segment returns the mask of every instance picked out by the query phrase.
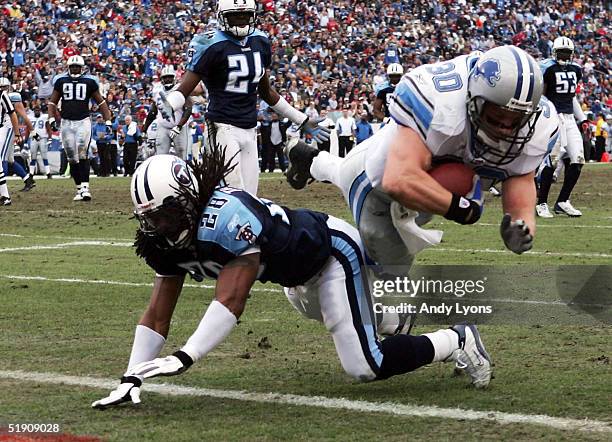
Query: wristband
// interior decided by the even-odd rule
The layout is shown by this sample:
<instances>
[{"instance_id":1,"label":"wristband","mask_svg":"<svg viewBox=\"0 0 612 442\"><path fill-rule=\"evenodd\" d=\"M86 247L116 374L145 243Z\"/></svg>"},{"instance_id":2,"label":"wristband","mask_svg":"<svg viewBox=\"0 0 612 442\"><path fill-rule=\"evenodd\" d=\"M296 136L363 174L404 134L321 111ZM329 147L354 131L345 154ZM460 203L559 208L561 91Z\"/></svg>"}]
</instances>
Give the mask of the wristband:
<instances>
[{"instance_id":1,"label":"wristband","mask_svg":"<svg viewBox=\"0 0 612 442\"><path fill-rule=\"evenodd\" d=\"M463 197L453 193L450 206L447 212L444 216L445 218L460 224L473 224L479 220L481 213L480 206L475 201L467 199Z\"/></svg>"},{"instance_id":2,"label":"wristband","mask_svg":"<svg viewBox=\"0 0 612 442\"><path fill-rule=\"evenodd\" d=\"M308 120L308 116L296 109L292 106L281 96L278 101L275 105L270 106L273 110L283 118L287 118L293 122L301 127Z\"/></svg>"}]
</instances>

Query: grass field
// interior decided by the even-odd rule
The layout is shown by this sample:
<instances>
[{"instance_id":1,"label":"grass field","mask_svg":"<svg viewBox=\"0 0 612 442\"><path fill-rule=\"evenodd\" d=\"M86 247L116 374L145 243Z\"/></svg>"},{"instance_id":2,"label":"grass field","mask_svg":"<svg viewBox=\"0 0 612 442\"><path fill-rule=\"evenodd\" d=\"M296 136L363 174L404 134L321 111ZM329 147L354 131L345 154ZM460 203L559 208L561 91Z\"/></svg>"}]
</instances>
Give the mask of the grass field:
<instances>
[{"instance_id":1,"label":"grass field","mask_svg":"<svg viewBox=\"0 0 612 442\"><path fill-rule=\"evenodd\" d=\"M136 258L130 245L137 223L130 219L129 180L121 178L92 180L92 203L72 203L73 185L67 180L40 180L35 190L26 194L17 192L18 182L10 181L14 204L0 212L0 281L2 343L0 350L0 427L18 423L59 423L62 432L114 441L139 440L167 441L308 439L361 440L610 440L612 436L612 372L609 361L612 351L612 328L609 320L600 325L578 326L560 322L553 325L487 325L480 328L495 363L495 378L486 392L468 388L466 378L453 377L450 365L436 364L404 376L368 384L355 384L343 373L328 334L320 324L302 319L275 285L257 285L240 323L228 340L183 376L166 379L161 394L143 391L141 406L99 411L92 410L89 403L108 394L109 379L119 379L126 366L135 326L149 298L152 272ZM540 222L534 252L519 256L504 250L498 231L500 217L499 200L491 199L480 225L463 227L436 219L431 225L445 230L443 244L418 256L419 264L609 265L612 259L612 166L587 164L574 196L575 203L586 215L577 219L558 217ZM327 185L314 185L299 193L290 189L280 175L264 175L260 187L260 195L285 205L315 208L349 220L350 214L337 190ZM212 297L211 280L199 286L191 281L178 304L164 355L180 347L193 331ZM26 439L0 434L0 441ZM346 403L331 405L332 398L347 398ZM355 401L384 405L379 410ZM417 324L416 334L432 329ZM557 184L551 192L551 200L560 189ZM171 389L176 385L200 390ZM552 283L542 279L542 288Z\"/></svg>"}]
</instances>

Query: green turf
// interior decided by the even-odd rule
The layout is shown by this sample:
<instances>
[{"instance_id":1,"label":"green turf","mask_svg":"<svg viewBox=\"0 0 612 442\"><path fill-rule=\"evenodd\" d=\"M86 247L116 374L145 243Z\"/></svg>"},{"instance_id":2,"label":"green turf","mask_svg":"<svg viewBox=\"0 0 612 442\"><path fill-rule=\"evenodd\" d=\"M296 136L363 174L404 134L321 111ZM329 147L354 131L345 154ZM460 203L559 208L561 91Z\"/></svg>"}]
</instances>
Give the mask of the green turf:
<instances>
[{"instance_id":1,"label":"green turf","mask_svg":"<svg viewBox=\"0 0 612 442\"><path fill-rule=\"evenodd\" d=\"M300 318L280 292L261 291L257 284L241 322L229 339L183 376L169 379L169 383L199 387L340 397L378 402L384 401L611 421L612 374L609 366L612 332L611 326L534 325L530 326L483 325L482 334L495 362L495 377L488 391L468 389L466 378L453 378L449 365L432 365L405 376L369 384L355 384L342 371L330 338L320 324ZM72 203L73 187L68 180L39 181L37 188L28 194L16 193L18 182L10 182L14 205L1 211L0 249L67 244L77 241L103 241L103 245L90 244L54 249L4 251L0 256L2 344L0 348L0 369L60 373L80 376L119 377L125 368L135 325L149 298L149 287L10 279L7 275L151 283L152 272L135 257L129 245L137 223L130 218L129 180L119 178L92 180L93 202ZM112 440L212 440L335 439L378 438L384 440L514 439L521 440L606 439L601 435L553 430L534 425L501 425L495 423L400 417L302 407L189 397L168 397L144 392L142 407L95 412L88 405L106 393L101 390L0 380L0 423L57 422L68 433L96 435ZM612 167L587 165L573 199L586 215L577 219L562 218L540 221L534 252L555 252L555 256L477 252L484 249L504 251L497 227L500 217L499 200L490 199L482 222L491 225L459 226L436 219L431 226L445 229L443 251L427 251L418 257L419 264L519 264L548 266L562 264L610 264L612 252L611 227ZM311 207L350 220L350 214L338 191L329 185L314 185L299 193L290 189L278 174L261 181L260 195L285 205ZM212 289L187 287L179 302L164 355L180 347L196 326L212 295ZM258 343L266 336L272 347L260 348ZM416 334L433 329L417 325ZM551 193L551 200L559 189L557 184ZM537 287L528 299L538 297Z\"/></svg>"}]
</instances>

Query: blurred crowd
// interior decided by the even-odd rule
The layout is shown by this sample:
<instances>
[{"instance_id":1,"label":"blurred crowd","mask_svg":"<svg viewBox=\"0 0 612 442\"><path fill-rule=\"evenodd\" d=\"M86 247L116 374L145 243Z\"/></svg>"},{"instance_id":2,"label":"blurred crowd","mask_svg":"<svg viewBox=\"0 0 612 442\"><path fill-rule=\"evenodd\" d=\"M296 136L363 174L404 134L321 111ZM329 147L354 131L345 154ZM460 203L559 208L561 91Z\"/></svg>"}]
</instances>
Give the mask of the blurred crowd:
<instances>
[{"instance_id":1,"label":"blurred crowd","mask_svg":"<svg viewBox=\"0 0 612 442\"><path fill-rule=\"evenodd\" d=\"M348 109L356 118L365 112L370 120L375 87L385 79L385 67L392 62L400 62L405 69L502 44L516 44L540 59L551 56L552 40L559 35L569 36L576 45L575 62L583 66L584 80L578 96L585 109L593 114L610 113L612 108L610 34L611 3L606 0L578 1L518 1L514 0L480 1L316 1L260 0L259 27L271 36L274 55L270 74L276 87L288 101L315 117L321 112ZM216 1L183 0L179 1L139 0L130 1L82 0L24 0L3 4L0 37L0 74L8 77L30 107L51 95L53 75L65 69L63 62L72 54L84 56L91 72L99 77L103 93L115 114L132 116L142 123L150 104L149 93L164 65L173 64L180 74L187 46L194 34L216 27ZM204 109L196 109L196 120Z\"/></svg>"}]
</instances>

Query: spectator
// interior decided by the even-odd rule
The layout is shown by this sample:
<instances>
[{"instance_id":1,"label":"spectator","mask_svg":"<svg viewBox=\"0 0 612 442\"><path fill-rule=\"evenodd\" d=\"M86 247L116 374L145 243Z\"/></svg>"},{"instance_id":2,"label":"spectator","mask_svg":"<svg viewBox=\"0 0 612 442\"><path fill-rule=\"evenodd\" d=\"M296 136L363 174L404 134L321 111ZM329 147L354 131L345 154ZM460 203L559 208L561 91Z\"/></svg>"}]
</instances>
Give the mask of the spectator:
<instances>
[{"instance_id":1,"label":"spectator","mask_svg":"<svg viewBox=\"0 0 612 442\"><path fill-rule=\"evenodd\" d=\"M331 130L335 128L335 123L329 118L328 113L326 109L322 109L319 116L323 119L318 123L323 127L325 127ZM317 148L320 150L330 152L330 140L317 144Z\"/></svg>"},{"instance_id":2,"label":"spectator","mask_svg":"<svg viewBox=\"0 0 612 442\"><path fill-rule=\"evenodd\" d=\"M349 116L348 109L344 109L342 112L342 116L336 122L336 129L338 136L339 156L342 157L349 153L353 146L353 141L355 136L356 126L355 119L351 116Z\"/></svg>"},{"instance_id":3,"label":"spectator","mask_svg":"<svg viewBox=\"0 0 612 442\"><path fill-rule=\"evenodd\" d=\"M360 115L360 119L356 124L356 143L359 144L367 139L373 135L373 130L371 125L368 120L368 116L367 112L363 111Z\"/></svg>"},{"instance_id":4,"label":"spectator","mask_svg":"<svg viewBox=\"0 0 612 442\"><path fill-rule=\"evenodd\" d=\"M132 116L128 115L125 118L125 123L121 128L121 132L124 138L123 152L124 172L124 176L132 176L134 172L138 150L138 145L141 139L141 132L136 122L132 120Z\"/></svg>"}]
</instances>

